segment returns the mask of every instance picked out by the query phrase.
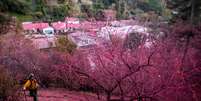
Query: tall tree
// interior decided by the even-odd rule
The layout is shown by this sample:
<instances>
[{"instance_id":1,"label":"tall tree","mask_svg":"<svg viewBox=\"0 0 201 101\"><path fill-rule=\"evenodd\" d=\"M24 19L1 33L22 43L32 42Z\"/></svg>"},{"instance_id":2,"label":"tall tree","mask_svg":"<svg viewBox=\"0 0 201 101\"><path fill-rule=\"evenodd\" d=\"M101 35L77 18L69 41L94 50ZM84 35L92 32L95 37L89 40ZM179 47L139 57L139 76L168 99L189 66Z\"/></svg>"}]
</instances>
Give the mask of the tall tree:
<instances>
[{"instance_id":1,"label":"tall tree","mask_svg":"<svg viewBox=\"0 0 201 101\"><path fill-rule=\"evenodd\" d=\"M11 0L0 0L0 23L7 20L4 20L9 17L4 15L7 15L7 13L14 12L15 13L24 14L28 12L29 8L28 4L24 1L22 0L13 0L15 1Z\"/></svg>"},{"instance_id":2,"label":"tall tree","mask_svg":"<svg viewBox=\"0 0 201 101\"><path fill-rule=\"evenodd\" d=\"M194 23L201 20L201 14L200 16L201 10L201 1L199 0L168 0L168 7L173 10L173 14L175 19L179 19L177 18L184 20L191 21L189 22Z\"/></svg>"},{"instance_id":3,"label":"tall tree","mask_svg":"<svg viewBox=\"0 0 201 101\"><path fill-rule=\"evenodd\" d=\"M27 14L29 10L30 10L28 5L26 1L24 0L0 0L0 31L1 29L0 34L5 34L12 29L10 29L10 28L12 24L15 23L14 26L17 23L15 22L16 20L14 16L12 20L10 15L14 13L15 14L17 13L19 15L23 15ZM9 22L13 22L14 23L11 23Z\"/></svg>"},{"instance_id":4,"label":"tall tree","mask_svg":"<svg viewBox=\"0 0 201 101\"><path fill-rule=\"evenodd\" d=\"M23 14L26 13L27 9L28 11L28 6L25 1L21 0L13 0L15 1L11 0L1 0L0 3L0 12L15 12Z\"/></svg>"}]
</instances>

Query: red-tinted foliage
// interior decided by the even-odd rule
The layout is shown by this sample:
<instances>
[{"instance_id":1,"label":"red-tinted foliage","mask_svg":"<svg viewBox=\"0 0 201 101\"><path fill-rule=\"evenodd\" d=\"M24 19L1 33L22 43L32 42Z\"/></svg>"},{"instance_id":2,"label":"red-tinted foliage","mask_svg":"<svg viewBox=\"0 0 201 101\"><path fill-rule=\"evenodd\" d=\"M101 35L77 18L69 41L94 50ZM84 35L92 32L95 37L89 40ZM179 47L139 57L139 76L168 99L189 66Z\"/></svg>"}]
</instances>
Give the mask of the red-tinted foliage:
<instances>
[{"instance_id":1,"label":"red-tinted foliage","mask_svg":"<svg viewBox=\"0 0 201 101\"><path fill-rule=\"evenodd\" d=\"M30 72L35 72L40 78L41 82L47 86L52 86L52 84L57 87L65 87L70 89L94 91L98 94L103 93L108 101L115 98L121 101L125 100L136 101L134 100L143 101L199 101L201 98L201 74L201 26L199 25L194 26L182 23L179 23L173 27L172 32L168 34L166 38L154 40L150 47L144 47L143 43L132 49L124 47L124 41L116 37L106 46L99 46L88 49L78 50L72 54L66 54L54 51L42 52L36 50L24 39L22 37L10 36L4 37L8 40L3 40L0 45L4 46L0 50L0 63L14 72L13 75L17 76L21 72L25 73Z\"/></svg>"},{"instance_id":2,"label":"red-tinted foliage","mask_svg":"<svg viewBox=\"0 0 201 101\"><path fill-rule=\"evenodd\" d=\"M143 100L176 101L176 100L189 101L195 100L196 101L200 100L200 49L198 44L200 43L200 30L198 26L183 25L183 27L176 25L171 34L169 34L167 38L162 41L156 41L152 47L148 48L143 47L139 47L135 49L128 49L124 48L121 40L113 40L109 46L105 47L103 46L94 48L89 52L81 53L79 52L75 54L82 54L80 58L74 62L71 66L73 66L78 74L86 77L89 81L93 81L93 86L98 87L100 91L104 91L105 94L107 94L107 100L110 100L112 95L115 94L121 96L120 100L128 99L133 100L137 99L139 100Z\"/></svg>"}]
</instances>

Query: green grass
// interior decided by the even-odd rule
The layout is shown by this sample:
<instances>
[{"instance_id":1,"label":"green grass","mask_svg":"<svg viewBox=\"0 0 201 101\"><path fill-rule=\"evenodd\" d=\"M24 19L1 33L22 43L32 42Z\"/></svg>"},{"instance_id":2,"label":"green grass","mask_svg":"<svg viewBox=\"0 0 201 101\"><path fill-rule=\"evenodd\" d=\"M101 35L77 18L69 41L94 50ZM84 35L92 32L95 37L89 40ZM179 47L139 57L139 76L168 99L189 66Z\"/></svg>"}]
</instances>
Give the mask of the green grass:
<instances>
[{"instance_id":1,"label":"green grass","mask_svg":"<svg viewBox=\"0 0 201 101\"><path fill-rule=\"evenodd\" d=\"M22 22L27 21L33 21L33 17L30 15L25 15L14 13L10 13L10 15L17 17L18 20Z\"/></svg>"}]
</instances>

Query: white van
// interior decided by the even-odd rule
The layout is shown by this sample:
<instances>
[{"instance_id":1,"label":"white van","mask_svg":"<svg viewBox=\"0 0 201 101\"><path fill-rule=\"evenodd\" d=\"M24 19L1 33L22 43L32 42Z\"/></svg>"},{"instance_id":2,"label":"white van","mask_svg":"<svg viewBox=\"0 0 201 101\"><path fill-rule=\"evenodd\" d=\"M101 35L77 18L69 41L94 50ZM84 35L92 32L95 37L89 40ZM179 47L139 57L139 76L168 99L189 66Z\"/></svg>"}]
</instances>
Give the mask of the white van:
<instances>
[{"instance_id":1,"label":"white van","mask_svg":"<svg viewBox=\"0 0 201 101\"><path fill-rule=\"evenodd\" d=\"M54 36L54 32L55 34L54 29L55 28L49 27L48 28L44 28L43 30L43 34L44 34L49 37Z\"/></svg>"}]
</instances>

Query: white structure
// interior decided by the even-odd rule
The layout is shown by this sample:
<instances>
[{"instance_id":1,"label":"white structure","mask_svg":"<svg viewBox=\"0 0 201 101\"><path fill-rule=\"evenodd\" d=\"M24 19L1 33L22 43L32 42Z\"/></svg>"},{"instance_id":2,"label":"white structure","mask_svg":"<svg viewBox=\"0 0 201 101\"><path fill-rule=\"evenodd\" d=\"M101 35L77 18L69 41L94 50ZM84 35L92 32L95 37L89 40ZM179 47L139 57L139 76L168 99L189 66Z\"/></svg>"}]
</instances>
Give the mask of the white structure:
<instances>
[{"instance_id":1,"label":"white structure","mask_svg":"<svg viewBox=\"0 0 201 101\"><path fill-rule=\"evenodd\" d=\"M118 27L125 26L125 24L124 24L119 21L111 21L110 23L112 27Z\"/></svg>"},{"instance_id":2,"label":"white structure","mask_svg":"<svg viewBox=\"0 0 201 101\"><path fill-rule=\"evenodd\" d=\"M54 28L50 27L46 28L43 29L43 35L44 33L47 37L51 37L54 36Z\"/></svg>"},{"instance_id":3,"label":"white structure","mask_svg":"<svg viewBox=\"0 0 201 101\"><path fill-rule=\"evenodd\" d=\"M51 23L52 27L55 29L55 33L57 33L57 34L61 32L62 33L64 33L68 31L66 25L66 23L65 22L57 21L59 22L55 22Z\"/></svg>"},{"instance_id":4,"label":"white structure","mask_svg":"<svg viewBox=\"0 0 201 101\"><path fill-rule=\"evenodd\" d=\"M73 33L69 35L68 34L69 39L73 41L78 47L79 49L79 47L83 47L93 45L97 44L96 43L96 39L93 37L88 35L87 33L83 32L75 32L77 33Z\"/></svg>"},{"instance_id":5,"label":"white structure","mask_svg":"<svg viewBox=\"0 0 201 101\"><path fill-rule=\"evenodd\" d=\"M33 38L31 39L33 43L34 46L39 49L45 49L49 48L56 47L56 42L57 38L55 37L43 37L39 38Z\"/></svg>"},{"instance_id":6,"label":"white structure","mask_svg":"<svg viewBox=\"0 0 201 101\"><path fill-rule=\"evenodd\" d=\"M133 25L135 26L129 26L115 27L107 27L109 26L104 27L98 32L98 36L104 38L108 40L110 40L110 35L115 35L121 37L121 38L125 38L128 34L133 33L138 33L143 34L147 36L149 35L148 31L149 29L145 27L137 25Z\"/></svg>"},{"instance_id":7,"label":"white structure","mask_svg":"<svg viewBox=\"0 0 201 101\"><path fill-rule=\"evenodd\" d=\"M68 17L66 17L65 20L66 23L69 24L80 24L80 22L78 18Z\"/></svg>"}]
</instances>

